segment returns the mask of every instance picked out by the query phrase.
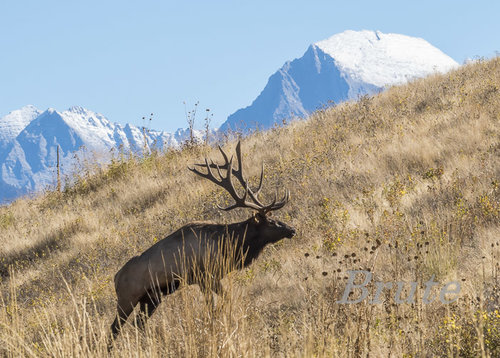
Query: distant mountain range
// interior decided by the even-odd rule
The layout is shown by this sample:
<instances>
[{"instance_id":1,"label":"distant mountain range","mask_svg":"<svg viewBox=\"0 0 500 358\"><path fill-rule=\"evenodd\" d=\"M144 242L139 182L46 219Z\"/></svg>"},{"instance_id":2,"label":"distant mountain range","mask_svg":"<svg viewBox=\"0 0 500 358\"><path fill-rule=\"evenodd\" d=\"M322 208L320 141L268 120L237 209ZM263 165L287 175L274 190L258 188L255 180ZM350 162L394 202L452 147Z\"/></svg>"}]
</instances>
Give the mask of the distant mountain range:
<instances>
[{"instance_id":1,"label":"distant mountain range","mask_svg":"<svg viewBox=\"0 0 500 358\"><path fill-rule=\"evenodd\" d=\"M386 34L370 31L347 31L311 45L302 57L287 63L269 78L267 85L251 105L230 115L220 128L219 133L230 129L243 132L256 127L266 129L285 119L302 118L321 107L357 98L362 95L376 93L389 86L403 83L414 78L423 77L435 72L445 72L458 66L456 62L424 40L396 34ZM75 169L74 154L95 153L108 153L113 149L140 151L152 144L161 149L178 145L190 137L188 129L180 129L173 133L152 130L144 131L135 126L112 123L101 114L76 106L62 112L52 109L41 111L33 106L29 105L0 118L0 203L4 203L26 194L35 192L55 183L56 150L59 145L62 174L68 174ZM110 156L105 154L101 160L108 160ZM200 132L195 132L198 139L202 136Z\"/></svg>"},{"instance_id":2,"label":"distant mountain range","mask_svg":"<svg viewBox=\"0 0 500 358\"><path fill-rule=\"evenodd\" d=\"M443 73L459 66L454 60L424 40L398 34L384 34L378 31L346 31L310 46L302 57L286 63L270 77L266 86L251 105L233 113L221 127L222 132L228 129L243 131L257 127L266 129L283 120L296 117L302 118L321 107L349 100L356 100L359 96L377 93L389 86L400 84L414 78L424 77L435 72Z\"/></svg>"},{"instance_id":3,"label":"distant mountain range","mask_svg":"<svg viewBox=\"0 0 500 358\"><path fill-rule=\"evenodd\" d=\"M125 151L141 151L154 146L159 149L166 147L177 147L181 143L189 138L189 131L185 129L180 129L173 133L151 130L143 130L129 124L123 125L112 123L101 114L76 106L62 112L52 109L42 112L33 106L29 105L14 111L0 119L0 203L8 201L27 193L39 191L49 185L55 184L56 176L57 147L59 146L61 167L62 173L70 173L75 167L76 162L74 157L77 152L82 156L99 152L103 161L109 160L112 148ZM199 140L201 132L195 131L195 135Z\"/></svg>"}]
</instances>

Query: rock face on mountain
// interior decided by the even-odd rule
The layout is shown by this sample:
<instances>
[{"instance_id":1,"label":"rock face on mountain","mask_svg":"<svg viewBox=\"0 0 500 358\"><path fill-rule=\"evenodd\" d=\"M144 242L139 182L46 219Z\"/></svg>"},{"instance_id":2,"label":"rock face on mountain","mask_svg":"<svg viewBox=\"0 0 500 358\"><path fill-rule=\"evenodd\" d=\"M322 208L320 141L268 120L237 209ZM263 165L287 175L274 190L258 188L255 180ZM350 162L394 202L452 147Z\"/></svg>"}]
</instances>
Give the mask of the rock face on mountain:
<instances>
[{"instance_id":1,"label":"rock face on mountain","mask_svg":"<svg viewBox=\"0 0 500 358\"><path fill-rule=\"evenodd\" d=\"M231 130L244 131L255 128L266 129L282 121L298 117L302 118L319 108L344 101L354 99L366 94L374 94L389 86L401 84L411 79L426 76L435 72L443 73L458 66L454 60L422 39L396 34L386 34L376 31L347 31L311 45L302 57L287 63L269 78L267 85L251 105L233 113L221 127L221 131Z\"/></svg>"},{"instance_id":2,"label":"rock face on mountain","mask_svg":"<svg viewBox=\"0 0 500 358\"><path fill-rule=\"evenodd\" d=\"M33 106L26 106L19 110L13 111L0 119L0 204L11 200L25 194L38 191L49 185L54 185L56 180L57 147L59 146L61 169L63 174L68 174L77 169L75 155L83 159L87 156L94 156L92 160L108 161L111 156L111 151L144 151L154 146L159 149L178 146L190 136L188 130L180 129L174 133L146 130L127 124L123 126L112 123L102 115L80 107L74 107L62 112L51 109L41 112ZM200 137L201 133L195 132L196 136Z\"/></svg>"}]
</instances>

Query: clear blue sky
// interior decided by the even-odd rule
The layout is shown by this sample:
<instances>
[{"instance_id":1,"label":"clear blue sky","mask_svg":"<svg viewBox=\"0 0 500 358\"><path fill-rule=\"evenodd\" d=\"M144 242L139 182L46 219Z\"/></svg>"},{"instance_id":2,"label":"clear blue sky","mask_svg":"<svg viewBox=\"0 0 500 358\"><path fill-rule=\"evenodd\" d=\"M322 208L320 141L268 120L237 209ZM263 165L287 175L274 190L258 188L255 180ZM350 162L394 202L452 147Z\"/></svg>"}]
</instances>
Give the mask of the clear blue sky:
<instances>
[{"instance_id":1,"label":"clear blue sky","mask_svg":"<svg viewBox=\"0 0 500 358\"><path fill-rule=\"evenodd\" d=\"M87 0L83 1L55 0L0 0L0 117L27 104L32 104L43 110L49 107L63 110L73 105L79 105L104 114L113 122L142 124L142 116L154 113L151 127L170 131L186 126L183 101L191 108L196 101L200 101L198 121L201 125L205 108L210 108L214 116L214 125L219 126L232 112L251 103L264 87L269 76L287 61L301 56L310 44L348 29L358 30L367 29L422 37L462 64L466 58L477 56L492 57L500 48L500 1L493 0L349 1L289 0L217 1Z\"/></svg>"}]
</instances>

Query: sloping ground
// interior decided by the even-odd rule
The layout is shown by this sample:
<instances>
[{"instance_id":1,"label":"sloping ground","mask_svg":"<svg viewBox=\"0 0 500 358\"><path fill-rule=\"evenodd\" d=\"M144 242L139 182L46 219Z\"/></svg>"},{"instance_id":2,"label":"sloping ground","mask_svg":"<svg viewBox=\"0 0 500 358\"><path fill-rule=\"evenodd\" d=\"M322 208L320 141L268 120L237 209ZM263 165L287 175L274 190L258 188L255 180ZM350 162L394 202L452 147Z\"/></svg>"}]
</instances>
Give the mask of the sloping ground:
<instances>
[{"instance_id":1,"label":"sloping ground","mask_svg":"<svg viewBox=\"0 0 500 358\"><path fill-rule=\"evenodd\" d=\"M216 312L208 312L197 286L186 287L166 299L148 325L145 336L129 325L118 340L112 356L368 356L446 356L500 356L500 259L500 57L489 61L467 65L446 75L432 77L314 114L306 121L252 135L242 142L245 166L256 181L261 161L266 163L265 193L269 198L276 188L288 187L292 194L290 203L274 215L299 230L295 238L271 245L253 265L224 279L227 298L218 301ZM230 201L214 184L197 178L185 168L205 156L219 158L216 149L199 147L144 158L119 158L106 169L93 168L81 173L76 185L61 194L50 192L34 200L21 200L0 209L0 269L2 300L0 312L0 352L7 356L106 356L106 333L115 313L113 275L127 260L189 221L208 219L227 223L249 217L248 211L221 213L215 206ZM404 282L406 295L412 281L418 282L414 304L395 304L395 289L383 291L379 304L369 304L376 286L369 284L370 297L357 304L340 304L349 270L371 270L374 281ZM438 299L428 304L423 303L426 282L433 277L438 284L432 293L435 297L448 281L458 281L462 287L456 303L444 304ZM228 143L225 149L232 150L235 143Z\"/></svg>"}]
</instances>

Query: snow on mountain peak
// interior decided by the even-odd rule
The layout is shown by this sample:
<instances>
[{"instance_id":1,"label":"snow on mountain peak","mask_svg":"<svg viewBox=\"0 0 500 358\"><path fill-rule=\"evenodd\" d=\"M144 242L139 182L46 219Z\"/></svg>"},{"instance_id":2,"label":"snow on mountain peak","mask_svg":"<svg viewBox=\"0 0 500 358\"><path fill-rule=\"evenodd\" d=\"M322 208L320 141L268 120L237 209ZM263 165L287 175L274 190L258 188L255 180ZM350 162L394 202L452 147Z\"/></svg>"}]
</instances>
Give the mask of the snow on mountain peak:
<instances>
[{"instance_id":1,"label":"snow on mountain peak","mask_svg":"<svg viewBox=\"0 0 500 358\"><path fill-rule=\"evenodd\" d=\"M32 105L27 105L19 109L12 111L5 116L0 118L0 149L15 138L29 123L41 114L41 111Z\"/></svg>"},{"instance_id":2,"label":"snow on mountain peak","mask_svg":"<svg viewBox=\"0 0 500 358\"><path fill-rule=\"evenodd\" d=\"M434 72L439 72L443 73L459 66L453 59L423 39L392 33L385 34L379 31L355 31L349 30L313 44L333 58L337 66L354 82L363 82L379 87L401 84L413 78L422 77Z\"/></svg>"},{"instance_id":3,"label":"snow on mountain peak","mask_svg":"<svg viewBox=\"0 0 500 358\"><path fill-rule=\"evenodd\" d=\"M77 106L72 106L66 111L79 114L85 114L88 110L80 106L75 105Z\"/></svg>"},{"instance_id":4,"label":"snow on mountain peak","mask_svg":"<svg viewBox=\"0 0 500 358\"><path fill-rule=\"evenodd\" d=\"M414 78L423 77L436 72L444 72L459 66L454 60L422 39L396 34L385 34L379 31L353 31L349 30L312 44L300 58L287 62L270 77L266 86L250 106L239 110L229 116L219 130L250 130L257 126L262 129L268 128L284 120L306 117L309 113L330 103L337 103L358 98L363 95L377 93L389 86L400 84Z\"/></svg>"}]
</instances>

